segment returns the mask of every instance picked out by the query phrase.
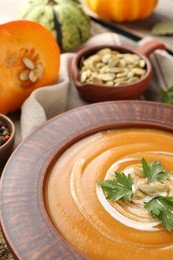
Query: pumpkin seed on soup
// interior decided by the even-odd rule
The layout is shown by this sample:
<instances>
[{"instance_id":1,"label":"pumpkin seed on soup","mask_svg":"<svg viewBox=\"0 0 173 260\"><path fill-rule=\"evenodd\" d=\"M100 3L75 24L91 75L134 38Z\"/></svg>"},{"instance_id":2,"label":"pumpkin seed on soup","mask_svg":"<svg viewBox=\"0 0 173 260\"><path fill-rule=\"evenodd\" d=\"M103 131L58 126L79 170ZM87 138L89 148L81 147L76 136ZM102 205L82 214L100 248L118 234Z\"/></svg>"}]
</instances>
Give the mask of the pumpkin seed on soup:
<instances>
[{"instance_id":1,"label":"pumpkin seed on soup","mask_svg":"<svg viewBox=\"0 0 173 260\"><path fill-rule=\"evenodd\" d=\"M80 83L90 83L103 85L108 86L122 86L131 83L135 82L143 77L146 73L146 65L145 61L135 54L129 53L121 53L117 51L113 50L108 48L101 49L94 54L86 58L82 57L80 64ZM90 73L87 72L90 71Z\"/></svg>"}]
</instances>

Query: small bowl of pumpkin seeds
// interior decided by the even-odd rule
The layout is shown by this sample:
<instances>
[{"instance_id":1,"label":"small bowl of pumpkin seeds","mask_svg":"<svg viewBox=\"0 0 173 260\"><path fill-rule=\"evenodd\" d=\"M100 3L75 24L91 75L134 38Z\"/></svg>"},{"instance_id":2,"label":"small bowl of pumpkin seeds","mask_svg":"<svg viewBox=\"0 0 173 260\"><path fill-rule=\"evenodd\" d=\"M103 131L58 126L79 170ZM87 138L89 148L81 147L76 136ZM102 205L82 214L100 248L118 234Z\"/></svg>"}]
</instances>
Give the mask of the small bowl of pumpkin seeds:
<instances>
[{"instance_id":1,"label":"small bowl of pumpkin seeds","mask_svg":"<svg viewBox=\"0 0 173 260\"><path fill-rule=\"evenodd\" d=\"M73 82L79 92L80 96L84 99L91 102L97 102L111 100L129 100L138 98L147 88L152 77L152 66L148 56L156 49L160 48L162 49L166 47L163 44L153 41L144 44L137 49L133 49L125 46L105 45L94 46L82 49L75 56L72 61L72 65L71 69Z\"/></svg>"},{"instance_id":2,"label":"small bowl of pumpkin seeds","mask_svg":"<svg viewBox=\"0 0 173 260\"><path fill-rule=\"evenodd\" d=\"M7 116L3 115L5 114L0 114L0 166L3 166L9 157L12 152L14 144L15 138L15 128L14 124L11 119Z\"/></svg>"}]
</instances>

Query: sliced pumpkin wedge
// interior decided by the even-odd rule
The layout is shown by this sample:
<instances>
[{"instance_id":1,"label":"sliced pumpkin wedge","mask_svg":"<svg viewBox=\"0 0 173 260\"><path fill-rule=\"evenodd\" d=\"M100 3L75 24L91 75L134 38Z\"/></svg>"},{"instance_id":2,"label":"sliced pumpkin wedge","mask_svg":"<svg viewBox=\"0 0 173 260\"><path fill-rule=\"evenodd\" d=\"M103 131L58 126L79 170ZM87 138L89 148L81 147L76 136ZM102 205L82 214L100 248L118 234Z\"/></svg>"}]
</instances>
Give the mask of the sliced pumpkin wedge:
<instances>
[{"instance_id":1,"label":"sliced pumpkin wedge","mask_svg":"<svg viewBox=\"0 0 173 260\"><path fill-rule=\"evenodd\" d=\"M0 25L0 113L6 114L11 111L19 109L25 100L30 94L34 90L41 87L54 84L58 78L60 63L60 49L54 37L50 31L38 23L32 21L22 20L14 21Z\"/></svg>"}]
</instances>

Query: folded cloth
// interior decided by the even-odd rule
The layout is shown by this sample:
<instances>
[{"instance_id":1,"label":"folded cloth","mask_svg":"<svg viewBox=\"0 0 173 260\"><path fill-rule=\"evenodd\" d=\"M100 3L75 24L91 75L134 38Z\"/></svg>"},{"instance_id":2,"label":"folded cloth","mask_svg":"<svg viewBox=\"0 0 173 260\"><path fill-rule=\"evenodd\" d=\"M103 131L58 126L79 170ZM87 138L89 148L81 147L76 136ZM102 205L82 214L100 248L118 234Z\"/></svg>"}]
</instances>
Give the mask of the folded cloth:
<instances>
[{"instance_id":1,"label":"folded cloth","mask_svg":"<svg viewBox=\"0 0 173 260\"><path fill-rule=\"evenodd\" d=\"M32 132L34 129L47 120L67 110L80 106L87 104L79 95L71 79L70 68L72 59L77 54L73 53L66 53L61 55L61 62L60 71L58 77L57 83L51 86L47 86L33 91L26 101L24 103L21 110L21 137L23 138ZM173 65L173 57L164 50L155 50L150 56L151 61L153 66L153 75L152 80L144 96L145 99L150 100L160 101L160 89L165 89L173 84L173 75L172 71ZM142 44L146 41L151 40L146 38L137 43L123 36L111 32L107 32L92 37L86 42L84 44L80 45L80 49L84 47L95 45L110 44L123 45L135 48Z\"/></svg>"}]
</instances>

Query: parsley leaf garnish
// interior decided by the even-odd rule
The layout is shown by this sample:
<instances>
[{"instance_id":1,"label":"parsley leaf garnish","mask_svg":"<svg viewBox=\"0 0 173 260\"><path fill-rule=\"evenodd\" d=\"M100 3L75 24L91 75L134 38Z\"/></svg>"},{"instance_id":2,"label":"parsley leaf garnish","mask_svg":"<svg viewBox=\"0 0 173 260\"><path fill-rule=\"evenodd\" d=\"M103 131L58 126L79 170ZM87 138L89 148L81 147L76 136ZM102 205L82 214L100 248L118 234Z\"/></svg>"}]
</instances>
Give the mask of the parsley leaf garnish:
<instances>
[{"instance_id":1,"label":"parsley leaf garnish","mask_svg":"<svg viewBox=\"0 0 173 260\"><path fill-rule=\"evenodd\" d=\"M161 89L160 92L161 97L161 101L164 103L171 104L173 104L173 86L170 87L166 90Z\"/></svg>"},{"instance_id":2,"label":"parsley leaf garnish","mask_svg":"<svg viewBox=\"0 0 173 260\"><path fill-rule=\"evenodd\" d=\"M122 172L114 172L115 174L114 178L102 181L96 181L100 185L106 194L106 199L115 201L122 200L125 204L132 199L133 193L132 187L133 181L131 174L125 174ZM151 198L148 202L144 202L144 208L148 210L151 215L158 220L160 224L164 227L164 229L170 232L173 231L173 196L156 196L158 197ZM141 160L144 176L144 178L148 178L148 186L152 181L160 182L170 177L171 173L165 171L159 160L156 160L152 162L147 162L143 157Z\"/></svg>"},{"instance_id":3,"label":"parsley leaf garnish","mask_svg":"<svg viewBox=\"0 0 173 260\"><path fill-rule=\"evenodd\" d=\"M160 196L156 197L147 202L144 202L144 207L160 222L164 228L166 230L170 232L173 230L173 197L171 196Z\"/></svg>"},{"instance_id":4,"label":"parsley leaf garnish","mask_svg":"<svg viewBox=\"0 0 173 260\"><path fill-rule=\"evenodd\" d=\"M104 191L105 191L107 195L106 199L110 200L114 200L116 201L120 199L122 199L123 202L126 202L131 200L133 194L132 190L132 186L133 180L130 174L126 175L123 173L115 172L115 178L111 179L112 180L98 181L98 182L101 186Z\"/></svg>"},{"instance_id":5,"label":"parsley leaf garnish","mask_svg":"<svg viewBox=\"0 0 173 260\"><path fill-rule=\"evenodd\" d=\"M156 160L150 163L151 162L147 162L143 157L141 160L142 168L143 166L144 177L148 178L148 182L159 181L159 182L166 179L171 175L170 173L165 171L162 165L161 165L159 160Z\"/></svg>"}]
</instances>

